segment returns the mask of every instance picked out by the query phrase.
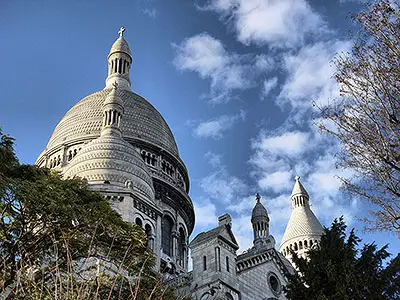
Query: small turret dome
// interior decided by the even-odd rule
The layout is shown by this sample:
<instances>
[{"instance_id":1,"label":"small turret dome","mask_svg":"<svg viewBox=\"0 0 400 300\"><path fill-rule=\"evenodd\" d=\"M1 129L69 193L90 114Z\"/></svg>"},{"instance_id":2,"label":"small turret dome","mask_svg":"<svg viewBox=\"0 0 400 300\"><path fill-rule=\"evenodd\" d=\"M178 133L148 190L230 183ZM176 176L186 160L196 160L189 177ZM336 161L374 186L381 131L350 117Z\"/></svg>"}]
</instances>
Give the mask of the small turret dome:
<instances>
[{"instance_id":1,"label":"small turret dome","mask_svg":"<svg viewBox=\"0 0 400 300\"><path fill-rule=\"evenodd\" d=\"M128 44L122 36L120 36L114 43L111 48L110 51L108 58L109 57L113 54L117 52L123 52L129 55L130 56L132 56L130 49Z\"/></svg>"},{"instance_id":2,"label":"small turret dome","mask_svg":"<svg viewBox=\"0 0 400 300\"><path fill-rule=\"evenodd\" d=\"M108 58L109 57L114 53L119 52L123 52L127 54L132 57L130 49L128 44L123 37L124 31L125 33L125 28L123 27L121 27L118 33L120 34L119 38L115 41L110 50L109 54Z\"/></svg>"},{"instance_id":3,"label":"small turret dome","mask_svg":"<svg viewBox=\"0 0 400 300\"><path fill-rule=\"evenodd\" d=\"M256 204L253 209L252 212L252 220L255 218L265 218L269 219L268 214L266 209L263 205L260 200L261 199L259 195L257 193L257 200Z\"/></svg>"}]
</instances>

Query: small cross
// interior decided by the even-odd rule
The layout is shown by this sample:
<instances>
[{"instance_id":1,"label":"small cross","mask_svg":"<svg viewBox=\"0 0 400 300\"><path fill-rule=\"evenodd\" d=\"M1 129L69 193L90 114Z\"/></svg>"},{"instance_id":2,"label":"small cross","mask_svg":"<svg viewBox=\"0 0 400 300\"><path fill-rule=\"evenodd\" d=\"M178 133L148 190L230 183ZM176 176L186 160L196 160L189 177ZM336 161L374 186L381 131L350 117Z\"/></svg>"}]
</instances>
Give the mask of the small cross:
<instances>
[{"instance_id":1,"label":"small cross","mask_svg":"<svg viewBox=\"0 0 400 300\"><path fill-rule=\"evenodd\" d=\"M113 86L115 90L118 88L118 82L114 81L116 82L112 83Z\"/></svg>"},{"instance_id":2,"label":"small cross","mask_svg":"<svg viewBox=\"0 0 400 300\"><path fill-rule=\"evenodd\" d=\"M299 175L296 175L295 180L298 181L299 181L300 177Z\"/></svg>"},{"instance_id":3,"label":"small cross","mask_svg":"<svg viewBox=\"0 0 400 300\"><path fill-rule=\"evenodd\" d=\"M118 34L121 36L119 37L123 37L124 31L127 30L123 27L121 27L119 31L118 30Z\"/></svg>"},{"instance_id":4,"label":"small cross","mask_svg":"<svg viewBox=\"0 0 400 300\"><path fill-rule=\"evenodd\" d=\"M259 193L256 193L256 201L259 202L260 202L261 197Z\"/></svg>"}]
</instances>

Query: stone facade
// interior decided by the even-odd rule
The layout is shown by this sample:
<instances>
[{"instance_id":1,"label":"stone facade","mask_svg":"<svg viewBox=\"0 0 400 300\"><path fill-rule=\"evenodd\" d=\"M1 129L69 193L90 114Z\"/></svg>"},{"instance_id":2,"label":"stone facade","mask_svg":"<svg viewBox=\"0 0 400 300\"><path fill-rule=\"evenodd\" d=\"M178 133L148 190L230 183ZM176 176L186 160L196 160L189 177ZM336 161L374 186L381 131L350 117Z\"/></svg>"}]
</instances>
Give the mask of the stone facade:
<instances>
[{"instance_id":1,"label":"stone facade","mask_svg":"<svg viewBox=\"0 0 400 300\"><path fill-rule=\"evenodd\" d=\"M108 75L105 88L83 98L69 110L57 125L45 149L39 156L36 162L38 166L60 170L64 177L79 177L87 180L90 188L101 192L126 221L138 223L146 232L150 246L157 256L157 266L161 271L172 273L187 271L188 261L188 239L194 227L195 219L193 205L189 195L189 179L186 167L180 157L173 134L162 116L147 100L131 91L130 70L133 60L131 52L121 29L120 36L112 46L107 59L108 65Z\"/></svg>"},{"instance_id":2,"label":"stone facade","mask_svg":"<svg viewBox=\"0 0 400 300\"><path fill-rule=\"evenodd\" d=\"M156 266L171 286L177 287L177 293L197 299L226 299L230 300L285 299L282 289L287 282L287 275L294 270L289 261L288 249L305 238L317 241L322 228L309 208L308 195L297 179L292 197L293 213L280 248L284 255L275 250L275 240L270 233L268 213L257 194L251 220L254 236L254 246L237 256L239 247L234 236L231 217L226 214L219 218L219 226L196 236L190 244L193 266L193 271L188 272L189 237L193 230L195 222L194 208L189 195L189 176L185 165L179 156L178 148L171 130L161 115L147 100L131 91L130 70L133 60L130 49L123 36L124 29L120 28L119 37L112 46L107 59L108 71L105 88L83 98L69 110L57 125L46 147L35 162L39 166L59 170L65 178L80 177L88 182L89 188L101 192L126 221L135 223L142 227L148 238L148 245L156 255Z\"/></svg>"},{"instance_id":3,"label":"stone facade","mask_svg":"<svg viewBox=\"0 0 400 300\"><path fill-rule=\"evenodd\" d=\"M201 233L194 238L190 244L193 263L193 270L190 277L186 277L186 281L180 282L182 289L189 292L193 299L232 299L239 300L286 299L282 289L288 283L288 274L294 272L292 265L284 256L275 249L275 240L269 233L269 218L266 210L260 201L260 197L257 194L257 202L252 213L252 219L254 235L254 246L238 256L236 252L239 248L232 230L231 218L227 213L219 218L219 226L206 232Z\"/></svg>"}]
</instances>

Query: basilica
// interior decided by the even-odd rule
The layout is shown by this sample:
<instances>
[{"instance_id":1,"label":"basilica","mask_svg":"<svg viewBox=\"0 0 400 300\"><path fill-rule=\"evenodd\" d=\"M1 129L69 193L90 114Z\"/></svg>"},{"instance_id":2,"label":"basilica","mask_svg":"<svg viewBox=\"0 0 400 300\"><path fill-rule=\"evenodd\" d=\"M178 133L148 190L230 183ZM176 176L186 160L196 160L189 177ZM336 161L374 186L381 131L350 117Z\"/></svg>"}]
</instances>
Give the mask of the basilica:
<instances>
[{"instance_id":1,"label":"basilica","mask_svg":"<svg viewBox=\"0 0 400 300\"><path fill-rule=\"evenodd\" d=\"M237 254L239 247L232 229L232 220L229 214L220 215L218 227L201 233L189 240L195 224L195 215L192 201L189 195L190 183L187 169L181 158L172 132L160 113L145 99L131 90L130 69L133 62L131 51L124 37L125 28L121 28L119 36L112 46L108 56L108 73L104 88L83 98L68 111L55 128L43 152L39 156L36 165L57 170L66 178L78 177L87 181L91 189L101 192L125 221L137 223L147 233L148 245L155 253L157 270L165 274L166 282L176 288L177 294L195 299L233 299L237 300L286 299L283 290L287 280L287 275L294 271L290 255L292 250L305 257L307 249L317 244L323 231L322 226L310 208L308 193L297 176L291 197L292 213L278 251L274 238L270 233L269 216L260 196L255 196L255 205L251 214L251 223L254 234L253 247ZM194 268L188 271L189 248Z\"/></svg>"}]
</instances>

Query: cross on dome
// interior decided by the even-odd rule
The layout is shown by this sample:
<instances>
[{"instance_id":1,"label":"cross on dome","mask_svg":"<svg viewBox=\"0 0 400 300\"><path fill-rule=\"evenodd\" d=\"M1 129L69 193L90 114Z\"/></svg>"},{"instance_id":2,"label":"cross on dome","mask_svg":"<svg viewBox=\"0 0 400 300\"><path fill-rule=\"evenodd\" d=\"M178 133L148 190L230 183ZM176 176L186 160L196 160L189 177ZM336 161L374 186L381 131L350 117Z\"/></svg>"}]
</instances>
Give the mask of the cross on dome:
<instances>
[{"instance_id":1,"label":"cross on dome","mask_svg":"<svg viewBox=\"0 0 400 300\"><path fill-rule=\"evenodd\" d=\"M256 201L259 202L260 202L261 198L260 194L258 193L256 193Z\"/></svg>"},{"instance_id":2,"label":"cross on dome","mask_svg":"<svg viewBox=\"0 0 400 300\"><path fill-rule=\"evenodd\" d=\"M295 180L298 181L299 181L300 177L299 175L296 175Z\"/></svg>"},{"instance_id":3,"label":"cross on dome","mask_svg":"<svg viewBox=\"0 0 400 300\"><path fill-rule=\"evenodd\" d=\"M118 34L121 36L119 37L123 37L124 32L126 29L122 26L118 32Z\"/></svg>"}]
</instances>

